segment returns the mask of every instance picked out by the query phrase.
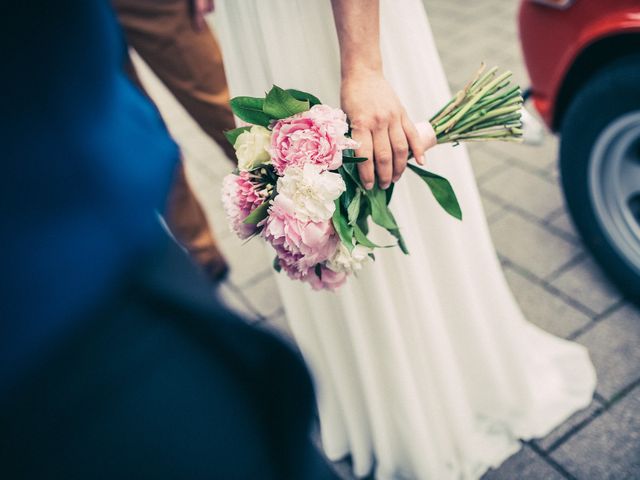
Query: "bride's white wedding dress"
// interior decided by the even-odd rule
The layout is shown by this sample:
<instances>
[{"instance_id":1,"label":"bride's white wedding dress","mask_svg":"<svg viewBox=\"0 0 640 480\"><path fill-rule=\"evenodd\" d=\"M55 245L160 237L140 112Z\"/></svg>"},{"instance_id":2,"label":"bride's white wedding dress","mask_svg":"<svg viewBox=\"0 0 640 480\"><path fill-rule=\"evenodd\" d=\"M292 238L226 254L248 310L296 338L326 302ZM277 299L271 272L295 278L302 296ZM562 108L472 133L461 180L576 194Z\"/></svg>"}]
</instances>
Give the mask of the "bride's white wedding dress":
<instances>
[{"instance_id":1,"label":"bride's white wedding dress","mask_svg":"<svg viewBox=\"0 0 640 480\"><path fill-rule=\"evenodd\" d=\"M577 410L589 405L595 385L595 373L584 348L541 331L524 319L507 286L493 248L466 151L463 147L438 146L427 154L429 168L451 179L460 199L465 220L458 222L443 212L423 183L407 172L396 187L392 207L411 254L405 257L398 248L376 251L376 260L337 293L317 292L278 273L277 280L291 330L316 379L323 449L332 460L351 455L355 475L364 476L375 466L377 479L475 479L520 449L519 438L541 437ZM339 106L339 53L329 0L218 0L214 17L232 95L262 95L273 84L312 92L328 105ZM421 0L381 0L381 46L386 74L413 120L424 120L449 99L449 92Z\"/></svg>"}]
</instances>

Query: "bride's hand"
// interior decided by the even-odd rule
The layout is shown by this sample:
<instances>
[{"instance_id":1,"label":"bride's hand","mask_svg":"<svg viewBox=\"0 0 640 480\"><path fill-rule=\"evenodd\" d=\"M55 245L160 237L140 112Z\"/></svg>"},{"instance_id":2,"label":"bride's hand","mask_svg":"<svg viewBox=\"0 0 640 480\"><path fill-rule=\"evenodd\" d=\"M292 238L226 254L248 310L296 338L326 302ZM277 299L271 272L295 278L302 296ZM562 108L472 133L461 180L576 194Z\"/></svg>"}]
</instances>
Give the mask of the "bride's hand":
<instances>
[{"instance_id":1,"label":"bride's hand","mask_svg":"<svg viewBox=\"0 0 640 480\"><path fill-rule=\"evenodd\" d=\"M343 77L341 89L341 104L350 119L353 139L360 143L360 148L355 151L358 157L367 157L367 161L358 164L360 178L365 188L372 189L377 175L379 186L384 189L399 179L406 168L409 150L413 153L418 163L423 164L423 156L426 146L414 126L392 88L380 72L376 70L365 70L357 72L351 72Z\"/></svg>"}]
</instances>

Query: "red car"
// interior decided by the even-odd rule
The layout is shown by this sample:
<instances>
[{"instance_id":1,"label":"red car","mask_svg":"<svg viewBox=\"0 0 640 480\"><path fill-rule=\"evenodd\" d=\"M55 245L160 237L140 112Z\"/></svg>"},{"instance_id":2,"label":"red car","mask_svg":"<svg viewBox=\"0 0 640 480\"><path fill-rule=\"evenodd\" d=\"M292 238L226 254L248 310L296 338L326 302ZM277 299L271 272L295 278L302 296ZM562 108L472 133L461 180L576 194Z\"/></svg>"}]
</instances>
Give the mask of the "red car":
<instances>
[{"instance_id":1,"label":"red car","mask_svg":"<svg viewBox=\"0 0 640 480\"><path fill-rule=\"evenodd\" d=\"M633 299L640 299L640 0L522 0L519 18L522 48L532 84L531 99L549 128L561 135L559 162L564 193L571 216L585 243L614 282Z\"/></svg>"}]
</instances>

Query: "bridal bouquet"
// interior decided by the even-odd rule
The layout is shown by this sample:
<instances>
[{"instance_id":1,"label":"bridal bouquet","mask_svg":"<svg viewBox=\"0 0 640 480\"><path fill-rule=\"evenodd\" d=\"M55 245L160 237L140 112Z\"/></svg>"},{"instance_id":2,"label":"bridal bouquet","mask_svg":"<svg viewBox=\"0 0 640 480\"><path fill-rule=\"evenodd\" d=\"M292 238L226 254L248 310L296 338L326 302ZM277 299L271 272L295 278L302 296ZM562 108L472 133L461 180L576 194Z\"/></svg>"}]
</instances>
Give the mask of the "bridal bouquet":
<instances>
[{"instance_id":1,"label":"bridal bouquet","mask_svg":"<svg viewBox=\"0 0 640 480\"><path fill-rule=\"evenodd\" d=\"M369 190L364 189L358 176L357 163L366 160L355 155L357 144L351 137L348 119L343 111L323 104L313 94L274 86L264 98L236 97L231 100L231 107L236 116L250 125L226 132L227 138L235 148L238 161L238 170L224 178L223 203L231 227L240 238L247 239L259 235L273 247L276 254L273 268L285 271L291 278L307 282L315 289L334 290L343 284L349 275L360 270L365 262L374 259L373 250L380 247L368 238L369 220L390 232L403 253L408 253L398 225L388 205L393 193L393 184L385 191L376 186ZM519 87L510 84L510 72L498 74L496 67L485 72L483 65L473 79L430 119L427 128L433 128L438 143L495 140L519 141L522 134L520 119L522 99ZM430 189L435 199L447 213L458 219L463 217L451 184L444 178L410 163L408 169L418 175Z\"/></svg>"}]
</instances>

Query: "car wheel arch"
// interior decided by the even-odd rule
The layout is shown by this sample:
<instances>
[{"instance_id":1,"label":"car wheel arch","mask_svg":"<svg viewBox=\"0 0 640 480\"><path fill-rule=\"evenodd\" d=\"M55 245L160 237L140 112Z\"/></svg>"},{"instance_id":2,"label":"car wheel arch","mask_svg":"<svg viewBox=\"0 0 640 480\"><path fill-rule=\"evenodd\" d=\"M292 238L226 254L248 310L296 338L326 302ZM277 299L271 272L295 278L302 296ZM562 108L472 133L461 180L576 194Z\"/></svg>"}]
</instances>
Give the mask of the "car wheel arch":
<instances>
[{"instance_id":1,"label":"car wheel arch","mask_svg":"<svg viewBox=\"0 0 640 480\"><path fill-rule=\"evenodd\" d=\"M596 40L583 48L572 63L564 78L556 96L554 114L552 124L552 130L556 132L560 130L564 116L575 95L588 80L606 67L628 56L637 55L640 50L640 31L636 32L611 35Z\"/></svg>"}]
</instances>

